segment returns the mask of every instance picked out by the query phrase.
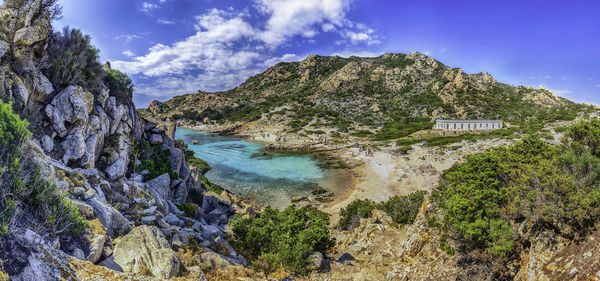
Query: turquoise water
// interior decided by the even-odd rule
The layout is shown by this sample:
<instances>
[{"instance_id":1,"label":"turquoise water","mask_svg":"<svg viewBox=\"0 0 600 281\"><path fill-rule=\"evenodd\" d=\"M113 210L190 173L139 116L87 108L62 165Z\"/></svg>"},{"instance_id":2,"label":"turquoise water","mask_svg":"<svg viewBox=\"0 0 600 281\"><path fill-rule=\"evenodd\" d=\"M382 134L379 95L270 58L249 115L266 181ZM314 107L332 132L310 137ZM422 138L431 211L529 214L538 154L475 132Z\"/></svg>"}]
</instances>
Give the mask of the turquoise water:
<instances>
[{"instance_id":1,"label":"turquoise water","mask_svg":"<svg viewBox=\"0 0 600 281\"><path fill-rule=\"evenodd\" d=\"M182 128L177 128L175 138L183 140L195 153L196 157L203 159L211 165L212 169L206 175L209 180L235 193L239 193L243 195L255 194L259 203L276 207L288 205L290 196L310 195L311 190L308 183L317 183L325 177L325 172L317 165L318 161L307 155L287 155L263 156L261 152L264 146L262 144L228 136L220 136L216 134ZM194 145L192 141L199 142Z\"/></svg>"}]
</instances>

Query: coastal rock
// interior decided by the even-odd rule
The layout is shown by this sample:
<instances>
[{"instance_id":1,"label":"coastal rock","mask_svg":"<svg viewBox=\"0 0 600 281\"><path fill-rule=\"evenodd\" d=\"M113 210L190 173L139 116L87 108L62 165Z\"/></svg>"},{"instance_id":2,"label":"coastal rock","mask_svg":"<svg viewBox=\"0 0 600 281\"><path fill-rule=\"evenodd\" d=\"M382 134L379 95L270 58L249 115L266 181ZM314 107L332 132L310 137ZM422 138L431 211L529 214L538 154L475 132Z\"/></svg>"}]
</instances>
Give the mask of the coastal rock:
<instances>
[{"instance_id":1,"label":"coastal rock","mask_svg":"<svg viewBox=\"0 0 600 281\"><path fill-rule=\"evenodd\" d=\"M153 226L138 226L128 234L115 240L115 245L113 253L114 261L122 267L125 272L140 273L147 270L151 272L154 277L168 279L177 276L180 271L180 262L176 254L170 247L168 242L157 228Z\"/></svg>"},{"instance_id":2,"label":"coastal rock","mask_svg":"<svg viewBox=\"0 0 600 281\"><path fill-rule=\"evenodd\" d=\"M150 143L153 145L162 144L163 142L162 136L158 134L152 134L150 138Z\"/></svg>"},{"instance_id":3,"label":"coastal rock","mask_svg":"<svg viewBox=\"0 0 600 281\"><path fill-rule=\"evenodd\" d=\"M69 134L66 139L62 142L61 146L65 152L63 158L63 163L68 164L72 161L77 160L82 158L86 151L86 146L84 133L84 129L81 127L75 127Z\"/></svg>"},{"instance_id":4,"label":"coastal rock","mask_svg":"<svg viewBox=\"0 0 600 281\"><path fill-rule=\"evenodd\" d=\"M165 173L151 180L146 183L149 188L157 192L159 196L163 199L169 199L170 189L170 177L168 173Z\"/></svg>"},{"instance_id":5,"label":"coastal rock","mask_svg":"<svg viewBox=\"0 0 600 281\"><path fill-rule=\"evenodd\" d=\"M87 201L89 205L93 208L96 215L100 221L104 226L108 235L112 237L119 236L123 235L127 233L131 230L131 222L120 213L111 206L92 198Z\"/></svg>"},{"instance_id":6,"label":"coastal rock","mask_svg":"<svg viewBox=\"0 0 600 281\"><path fill-rule=\"evenodd\" d=\"M32 94L31 99L37 102L44 103L53 97L54 88L52 84L46 76L42 72L38 70L33 73L31 77L32 90Z\"/></svg>"},{"instance_id":7,"label":"coastal rock","mask_svg":"<svg viewBox=\"0 0 600 281\"><path fill-rule=\"evenodd\" d=\"M127 166L126 163L126 159L123 155L110 166L106 169L106 173L109 178L109 179L114 180L123 177L125 174Z\"/></svg>"},{"instance_id":8,"label":"coastal rock","mask_svg":"<svg viewBox=\"0 0 600 281\"><path fill-rule=\"evenodd\" d=\"M57 133L59 137L66 137L68 132L65 123L76 125L84 123L88 118L93 105L93 98L92 94L84 90L80 87L73 86L69 86L54 98L51 103L46 106L45 112L52 122L52 126Z\"/></svg>"},{"instance_id":9,"label":"coastal rock","mask_svg":"<svg viewBox=\"0 0 600 281\"><path fill-rule=\"evenodd\" d=\"M100 258L103 252L104 245L106 241L106 236L104 235L96 235L90 244L89 254L86 258L86 260L92 263L96 263Z\"/></svg>"}]
</instances>

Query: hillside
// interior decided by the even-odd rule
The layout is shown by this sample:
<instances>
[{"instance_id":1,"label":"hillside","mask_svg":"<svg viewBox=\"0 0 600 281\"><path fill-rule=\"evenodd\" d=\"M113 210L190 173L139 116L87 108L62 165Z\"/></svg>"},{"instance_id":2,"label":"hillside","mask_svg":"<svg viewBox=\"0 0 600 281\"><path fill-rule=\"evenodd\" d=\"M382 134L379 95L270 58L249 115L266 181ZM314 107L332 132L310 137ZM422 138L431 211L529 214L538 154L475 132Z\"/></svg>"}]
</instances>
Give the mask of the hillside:
<instances>
[{"instance_id":1,"label":"hillside","mask_svg":"<svg viewBox=\"0 0 600 281\"><path fill-rule=\"evenodd\" d=\"M272 120L280 125L286 125L287 131L298 132L316 130L335 131L334 135L347 133L362 136L374 135L379 139L403 137L415 131L430 128L434 119L441 118L500 118L514 125L573 119L584 107L557 96L548 90L528 87L516 87L498 82L487 73L468 75L458 68L451 68L427 56L413 52L409 54L386 54L374 58L309 56L301 62L278 63L229 91L212 93L201 92L175 97L164 103L152 102L148 109L140 111L143 116L159 121L178 121L206 123L212 121L220 123L245 122L261 119Z\"/></svg>"}]
</instances>

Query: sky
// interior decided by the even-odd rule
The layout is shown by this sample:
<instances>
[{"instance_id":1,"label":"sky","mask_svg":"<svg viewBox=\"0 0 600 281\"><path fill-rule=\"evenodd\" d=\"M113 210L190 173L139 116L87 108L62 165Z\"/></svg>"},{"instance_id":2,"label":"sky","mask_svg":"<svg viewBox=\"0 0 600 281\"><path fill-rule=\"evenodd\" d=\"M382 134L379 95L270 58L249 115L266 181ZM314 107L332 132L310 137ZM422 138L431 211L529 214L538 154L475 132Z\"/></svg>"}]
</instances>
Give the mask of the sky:
<instances>
[{"instance_id":1,"label":"sky","mask_svg":"<svg viewBox=\"0 0 600 281\"><path fill-rule=\"evenodd\" d=\"M499 81L515 85L542 86L574 101L600 104L600 1L594 0L522 0L518 1L458 0L176 0L58 0L63 7L63 18L55 23L56 31L66 26L80 29L91 36L93 44L101 50L101 61L111 61L112 67L127 73L135 82L134 101L138 107L146 107L152 99L163 101L175 95L205 91L217 91L230 89L279 61L300 61L310 54L350 56L376 56L386 53L405 53L417 51L432 57L451 67L459 67L468 73L488 72Z\"/></svg>"}]
</instances>

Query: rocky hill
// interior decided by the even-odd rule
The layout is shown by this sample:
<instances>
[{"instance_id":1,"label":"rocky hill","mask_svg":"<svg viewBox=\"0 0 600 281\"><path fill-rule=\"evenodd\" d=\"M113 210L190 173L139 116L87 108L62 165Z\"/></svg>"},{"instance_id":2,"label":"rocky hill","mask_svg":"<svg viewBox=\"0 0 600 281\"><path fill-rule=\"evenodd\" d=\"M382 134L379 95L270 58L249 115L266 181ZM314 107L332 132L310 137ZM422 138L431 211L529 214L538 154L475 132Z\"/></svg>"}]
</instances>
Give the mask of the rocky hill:
<instances>
[{"instance_id":1,"label":"rocky hill","mask_svg":"<svg viewBox=\"0 0 600 281\"><path fill-rule=\"evenodd\" d=\"M124 75L107 67L103 68L97 61L96 49L89 45L90 39L74 29L52 34L51 20L56 1L36 0L6 0L0 8L0 186L0 280L95 280L161 280L184 276L193 280L204 279L201 267L219 262L235 265L246 265L246 259L235 252L224 238L228 219L236 212L233 205L208 194L199 180L206 169L189 165L185 147L173 140L164 129L142 119L131 101L131 81ZM181 252L187 252L200 255L193 267L182 261Z\"/></svg>"},{"instance_id":2,"label":"rocky hill","mask_svg":"<svg viewBox=\"0 0 600 281\"><path fill-rule=\"evenodd\" d=\"M380 139L388 139L407 135L415 131L430 127L436 118L500 118L517 125L526 124L531 121L569 119L584 106L577 105L542 88L516 87L498 82L487 73L468 75L458 68L451 68L434 59L415 52L407 54L387 54L373 58L352 57L348 58L315 56L311 55L301 62L279 63L258 74L232 90L214 93L199 92L175 97L164 103L153 101L147 109L141 111L142 115L157 121L177 121L205 123L215 121L220 123L245 122L261 119L273 121L286 127L288 131L298 132L316 130L335 131L339 134L374 135Z\"/></svg>"}]
</instances>

